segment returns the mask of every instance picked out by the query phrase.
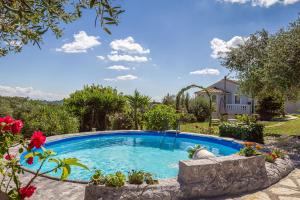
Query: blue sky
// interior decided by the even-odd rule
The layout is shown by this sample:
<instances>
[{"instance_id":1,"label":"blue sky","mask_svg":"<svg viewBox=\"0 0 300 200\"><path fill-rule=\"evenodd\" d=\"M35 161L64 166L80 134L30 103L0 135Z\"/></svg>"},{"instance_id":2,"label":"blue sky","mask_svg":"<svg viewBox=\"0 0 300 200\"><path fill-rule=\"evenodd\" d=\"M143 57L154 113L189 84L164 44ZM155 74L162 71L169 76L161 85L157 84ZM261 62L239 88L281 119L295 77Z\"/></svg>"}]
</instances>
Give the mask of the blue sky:
<instances>
[{"instance_id":1,"label":"blue sky","mask_svg":"<svg viewBox=\"0 0 300 200\"><path fill-rule=\"evenodd\" d=\"M64 25L64 34L62 38L56 39L52 33L47 33L41 48L29 45L24 47L23 51L18 54L12 53L5 57L0 58L0 95L21 96L51 100L63 98L75 90L80 89L86 84L98 84L115 87L126 94L131 94L135 88L157 100L169 93L175 94L179 89L191 83L206 86L222 78L228 71L221 66L217 58L228 48L241 43L252 33L263 28L272 33L296 19L300 10L300 0L294 0L165 0L125 0L120 3L126 11L121 17L120 25L111 29L113 35L108 35L99 28L94 26L94 13L89 11L79 20L72 24Z\"/></svg>"}]
</instances>

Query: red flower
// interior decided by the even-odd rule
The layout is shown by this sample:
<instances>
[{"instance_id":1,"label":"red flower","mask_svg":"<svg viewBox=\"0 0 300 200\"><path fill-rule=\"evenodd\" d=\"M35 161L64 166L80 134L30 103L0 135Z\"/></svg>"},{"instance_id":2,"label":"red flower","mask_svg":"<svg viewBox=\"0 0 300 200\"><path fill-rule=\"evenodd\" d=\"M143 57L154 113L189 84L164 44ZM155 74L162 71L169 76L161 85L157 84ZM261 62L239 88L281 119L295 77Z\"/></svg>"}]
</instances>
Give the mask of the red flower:
<instances>
[{"instance_id":1,"label":"red flower","mask_svg":"<svg viewBox=\"0 0 300 200\"><path fill-rule=\"evenodd\" d=\"M4 158L7 160L11 160L15 157L12 155L11 155L7 154Z\"/></svg>"},{"instance_id":2,"label":"red flower","mask_svg":"<svg viewBox=\"0 0 300 200\"><path fill-rule=\"evenodd\" d=\"M3 122L7 123L5 124L9 124L13 123L14 119L12 117L8 116L7 116L3 118Z\"/></svg>"},{"instance_id":3,"label":"red flower","mask_svg":"<svg viewBox=\"0 0 300 200\"><path fill-rule=\"evenodd\" d=\"M14 119L12 117L8 116L7 116L3 118L0 118L0 123L3 131L11 131L11 126L14 121Z\"/></svg>"},{"instance_id":4,"label":"red flower","mask_svg":"<svg viewBox=\"0 0 300 200\"><path fill-rule=\"evenodd\" d=\"M15 120L12 125L11 129L14 134L16 134L20 133L22 128L23 128L23 122L20 120Z\"/></svg>"},{"instance_id":5,"label":"red flower","mask_svg":"<svg viewBox=\"0 0 300 200\"><path fill-rule=\"evenodd\" d=\"M30 149L34 147L36 148L40 148L43 144L44 146L45 140L46 142L46 138L43 134L43 132L39 131L35 131L32 136L31 139L31 143L30 141L29 147Z\"/></svg>"},{"instance_id":6,"label":"red flower","mask_svg":"<svg viewBox=\"0 0 300 200\"><path fill-rule=\"evenodd\" d=\"M33 157L29 157L26 161L29 165L32 165L33 163Z\"/></svg>"},{"instance_id":7,"label":"red flower","mask_svg":"<svg viewBox=\"0 0 300 200\"><path fill-rule=\"evenodd\" d=\"M27 196L27 198L31 197L34 192L35 192L36 188L35 186L29 186L27 187L23 187L19 189L19 193L21 200L25 199Z\"/></svg>"}]
</instances>

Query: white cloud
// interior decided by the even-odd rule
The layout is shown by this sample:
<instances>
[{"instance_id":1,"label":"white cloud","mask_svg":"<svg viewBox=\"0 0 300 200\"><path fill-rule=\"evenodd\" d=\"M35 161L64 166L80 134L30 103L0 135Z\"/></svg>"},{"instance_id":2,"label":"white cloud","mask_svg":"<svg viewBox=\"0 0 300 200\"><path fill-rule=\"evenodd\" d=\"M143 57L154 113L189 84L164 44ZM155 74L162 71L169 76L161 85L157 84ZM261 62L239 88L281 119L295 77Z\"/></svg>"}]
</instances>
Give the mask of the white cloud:
<instances>
[{"instance_id":1,"label":"white cloud","mask_svg":"<svg viewBox=\"0 0 300 200\"><path fill-rule=\"evenodd\" d=\"M96 56L97 58L101 60L105 60L105 57L103 56Z\"/></svg>"},{"instance_id":2,"label":"white cloud","mask_svg":"<svg viewBox=\"0 0 300 200\"><path fill-rule=\"evenodd\" d=\"M135 80L139 78L137 76L128 74L128 75L117 76L116 78L106 78L103 80L108 81L118 81L118 80L122 81L131 80Z\"/></svg>"},{"instance_id":3,"label":"white cloud","mask_svg":"<svg viewBox=\"0 0 300 200\"><path fill-rule=\"evenodd\" d=\"M108 69L120 71L126 70L130 70L130 68L128 67L126 67L122 65L114 65L107 68Z\"/></svg>"},{"instance_id":4,"label":"white cloud","mask_svg":"<svg viewBox=\"0 0 300 200\"><path fill-rule=\"evenodd\" d=\"M147 62L148 60L148 58L144 56L137 56L125 55L121 55L116 54L112 55L107 55L107 57L110 61L117 62L123 61L128 62Z\"/></svg>"},{"instance_id":5,"label":"white cloud","mask_svg":"<svg viewBox=\"0 0 300 200\"><path fill-rule=\"evenodd\" d=\"M270 7L271 6L278 3L286 5L293 4L299 2L300 0L220 0L220 1L232 3L238 3L240 4L251 3L252 7L253 6Z\"/></svg>"},{"instance_id":6,"label":"white cloud","mask_svg":"<svg viewBox=\"0 0 300 200\"><path fill-rule=\"evenodd\" d=\"M130 36L124 39L121 39L115 40L110 43L110 47L112 48L113 52L120 51L126 53L146 54L150 53L150 51L149 49L145 49L139 44L134 41L133 37Z\"/></svg>"},{"instance_id":7,"label":"white cloud","mask_svg":"<svg viewBox=\"0 0 300 200\"><path fill-rule=\"evenodd\" d=\"M98 41L98 37L92 36L88 36L85 31L81 31L77 34L74 34L74 40L73 42L64 44L61 48L57 48L56 51L58 51L68 53L86 53L88 49L100 45L101 43L102 42Z\"/></svg>"},{"instance_id":8,"label":"white cloud","mask_svg":"<svg viewBox=\"0 0 300 200\"><path fill-rule=\"evenodd\" d=\"M24 97L28 97L32 99L47 100L61 100L67 96L65 95L52 93L48 92L44 92L39 90L37 90L32 87L16 87L0 85L0 95L5 96L13 96Z\"/></svg>"},{"instance_id":9,"label":"white cloud","mask_svg":"<svg viewBox=\"0 0 300 200\"><path fill-rule=\"evenodd\" d=\"M220 71L217 69L209 68L205 68L205 69L194 71L189 73L192 75L220 75Z\"/></svg>"},{"instance_id":10,"label":"white cloud","mask_svg":"<svg viewBox=\"0 0 300 200\"><path fill-rule=\"evenodd\" d=\"M115 79L120 80L133 80L138 79L138 77L133 75L129 75L131 74L127 75L119 76Z\"/></svg>"},{"instance_id":11,"label":"white cloud","mask_svg":"<svg viewBox=\"0 0 300 200\"><path fill-rule=\"evenodd\" d=\"M230 51L230 48L235 48L239 46L240 45L244 44L245 42L248 38L244 38L240 36L234 36L233 38L228 41L227 42L223 40L218 38L214 38L210 43L211 43L211 47L213 51L211 55L212 57L216 59L219 58L223 58L227 55L225 54Z\"/></svg>"}]
</instances>

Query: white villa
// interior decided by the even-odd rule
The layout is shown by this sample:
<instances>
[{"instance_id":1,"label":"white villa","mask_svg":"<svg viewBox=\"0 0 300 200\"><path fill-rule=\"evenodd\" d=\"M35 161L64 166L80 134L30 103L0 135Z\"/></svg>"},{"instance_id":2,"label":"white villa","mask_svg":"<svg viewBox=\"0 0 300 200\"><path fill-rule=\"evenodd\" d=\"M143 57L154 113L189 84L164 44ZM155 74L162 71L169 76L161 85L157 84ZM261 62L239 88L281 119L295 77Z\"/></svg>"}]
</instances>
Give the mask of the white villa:
<instances>
[{"instance_id":1,"label":"white villa","mask_svg":"<svg viewBox=\"0 0 300 200\"><path fill-rule=\"evenodd\" d=\"M239 85L238 81L231 80L227 79L223 79L213 84L208 87L209 92L212 94L212 99L216 106L216 112L220 113L237 114L249 114L253 113L253 109L255 108L255 100L247 96L240 94L239 89ZM300 101L294 102L286 102L285 109L286 113L295 113L299 112L300 108ZM206 96L205 91L195 92L196 95L201 96Z\"/></svg>"}]
</instances>

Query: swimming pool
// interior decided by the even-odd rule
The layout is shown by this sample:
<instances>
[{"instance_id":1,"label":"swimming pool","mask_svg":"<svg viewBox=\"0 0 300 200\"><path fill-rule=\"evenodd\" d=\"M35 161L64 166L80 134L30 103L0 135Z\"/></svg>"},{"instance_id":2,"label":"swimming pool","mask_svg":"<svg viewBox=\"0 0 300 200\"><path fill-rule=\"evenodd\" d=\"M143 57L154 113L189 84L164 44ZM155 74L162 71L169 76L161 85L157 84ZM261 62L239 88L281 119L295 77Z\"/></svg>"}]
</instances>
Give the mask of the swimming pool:
<instances>
[{"instance_id":1,"label":"swimming pool","mask_svg":"<svg viewBox=\"0 0 300 200\"><path fill-rule=\"evenodd\" d=\"M218 156L224 156L233 154L239 151L242 145L238 143L217 138L191 134L179 133L176 138L174 133L169 132L165 134L148 131L133 131L128 132L114 132L72 137L46 143L45 148L51 149L57 153L56 158L76 157L84 164L89 167L91 171L87 171L78 167L73 167L71 175L68 179L73 180L89 181L94 169L100 169L106 174L113 173L117 171L121 171L125 173L132 170L143 170L152 173L155 177L159 179L176 177L178 173L178 161L188 159L187 149L197 144L199 144ZM29 165L23 160L25 152L21 157L21 164L25 167L32 170L37 170L39 164L36 157L33 165ZM46 163L41 171L47 171L56 165L52 163ZM55 177L60 177L61 172L48 174Z\"/></svg>"}]
</instances>

